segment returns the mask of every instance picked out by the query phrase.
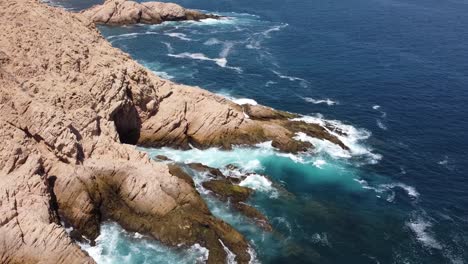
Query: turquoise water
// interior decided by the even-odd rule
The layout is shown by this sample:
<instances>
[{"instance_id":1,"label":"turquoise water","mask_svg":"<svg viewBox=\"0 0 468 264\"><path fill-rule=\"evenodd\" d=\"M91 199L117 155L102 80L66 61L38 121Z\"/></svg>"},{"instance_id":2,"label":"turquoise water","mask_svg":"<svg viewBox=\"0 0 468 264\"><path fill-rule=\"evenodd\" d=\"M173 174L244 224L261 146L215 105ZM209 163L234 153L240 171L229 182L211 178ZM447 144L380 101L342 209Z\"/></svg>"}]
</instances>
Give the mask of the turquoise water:
<instances>
[{"instance_id":1,"label":"turquoise water","mask_svg":"<svg viewBox=\"0 0 468 264\"><path fill-rule=\"evenodd\" d=\"M214 213L239 229L250 241L259 263L468 263L468 182L467 178L468 122L466 107L468 100L468 5L467 1L377 0L279 0L275 1L219 0L177 0L181 5L217 13L229 17L223 21L207 20L200 23L188 22L173 22L153 26L99 27L102 33L113 45L122 49L157 74L181 83L199 86L232 99L247 98L272 107L302 114L308 122L324 122L328 120L348 131L350 136L342 139L351 147L351 152L344 152L331 144L304 137L318 146L317 152L296 156L279 154L266 143L254 149L238 148L228 152L214 149L181 151L169 149L142 149L152 155L164 154L182 164L194 161L221 168L230 163L237 164L243 170L259 174L242 183L258 190L250 202L271 220L275 233L265 233L240 215L212 197L200 185L206 176L187 169L197 182L199 190ZM171 249L124 232L111 222L103 226L103 237L96 248L87 248L102 263L193 263L204 258L202 249ZM90 6L95 0L78 1L58 0L53 3L77 10ZM110 244L105 237L115 238Z\"/></svg>"}]
</instances>

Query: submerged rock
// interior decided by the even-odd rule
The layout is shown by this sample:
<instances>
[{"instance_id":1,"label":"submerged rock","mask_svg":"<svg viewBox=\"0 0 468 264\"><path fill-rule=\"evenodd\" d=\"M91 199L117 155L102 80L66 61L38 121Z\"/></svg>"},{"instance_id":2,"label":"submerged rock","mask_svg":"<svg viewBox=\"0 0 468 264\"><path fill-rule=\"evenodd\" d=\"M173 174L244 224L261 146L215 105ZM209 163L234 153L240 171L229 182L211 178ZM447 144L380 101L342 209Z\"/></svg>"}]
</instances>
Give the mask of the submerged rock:
<instances>
[{"instance_id":1,"label":"submerged rock","mask_svg":"<svg viewBox=\"0 0 468 264\"><path fill-rule=\"evenodd\" d=\"M81 13L95 23L99 24L120 25L124 25L141 23L148 24L158 24L167 21L171 21L192 20L197 21L202 19L211 18L217 19L221 17L210 14L205 14L195 10L186 9L174 3L156 2L146 2L140 3L127 0L107 0L101 5L97 5L83 11Z\"/></svg>"},{"instance_id":2,"label":"submerged rock","mask_svg":"<svg viewBox=\"0 0 468 264\"><path fill-rule=\"evenodd\" d=\"M216 177L224 177L223 173L218 169L207 166L200 163L189 163L188 166L192 169L201 172L207 172L212 175Z\"/></svg>"},{"instance_id":3,"label":"submerged rock","mask_svg":"<svg viewBox=\"0 0 468 264\"><path fill-rule=\"evenodd\" d=\"M221 180L212 180L202 183L203 187L214 192L221 200L225 201L230 200L235 203L239 202L243 202L247 200L253 192L253 190L247 187L243 187L241 186L235 185L227 179Z\"/></svg>"}]
</instances>

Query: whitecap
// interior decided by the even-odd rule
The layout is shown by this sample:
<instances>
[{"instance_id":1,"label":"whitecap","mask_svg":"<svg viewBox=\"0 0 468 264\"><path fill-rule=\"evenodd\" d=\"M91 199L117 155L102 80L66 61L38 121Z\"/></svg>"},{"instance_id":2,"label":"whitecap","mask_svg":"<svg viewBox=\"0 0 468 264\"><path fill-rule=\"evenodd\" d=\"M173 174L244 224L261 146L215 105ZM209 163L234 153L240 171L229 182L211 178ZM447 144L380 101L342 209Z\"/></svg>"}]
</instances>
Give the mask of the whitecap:
<instances>
[{"instance_id":1,"label":"whitecap","mask_svg":"<svg viewBox=\"0 0 468 264\"><path fill-rule=\"evenodd\" d=\"M309 102L315 104L325 104L329 106L336 105L339 103L336 101L334 101L328 98L326 99L316 99L308 97L304 97L303 99L307 102Z\"/></svg>"},{"instance_id":2,"label":"whitecap","mask_svg":"<svg viewBox=\"0 0 468 264\"><path fill-rule=\"evenodd\" d=\"M248 187L255 190L265 192L270 192L273 190L272 183L269 179L262 175L256 174L250 174L243 180L239 183L239 185L244 187Z\"/></svg>"},{"instance_id":3,"label":"whitecap","mask_svg":"<svg viewBox=\"0 0 468 264\"><path fill-rule=\"evenodd\" d=\"M176 38L177 38L181 40L187 41L191 41L193 39L188 38L185 34L181 33L173 32L169 32L171 33L165 33L163 34L171 37Z\"/></svg>"},{"instance_id":4,"label":"whitecap","mask_svg":"<svg viewBox=\"0 0 468 264\"><path fill-rule=\"evenodd\" d=\"M429 222L421 218L418 218L414 221L412 221L406 224L413 231L416 236L416 239L421 242L424 246L431 248L438 249L442 249L442 247L440 243L431 235L428 229L433 225Z\"/></svg>"},{"instance_id":5,"label":"whitecap","mask_svg":"<svg viewBox=\"0 0 468 264\"><path fill-rule=\"evenodd\" d=\"M376 105L372 106L372 109L377 110L380 108L380 105Z\"/></svg>"}]
</instances>

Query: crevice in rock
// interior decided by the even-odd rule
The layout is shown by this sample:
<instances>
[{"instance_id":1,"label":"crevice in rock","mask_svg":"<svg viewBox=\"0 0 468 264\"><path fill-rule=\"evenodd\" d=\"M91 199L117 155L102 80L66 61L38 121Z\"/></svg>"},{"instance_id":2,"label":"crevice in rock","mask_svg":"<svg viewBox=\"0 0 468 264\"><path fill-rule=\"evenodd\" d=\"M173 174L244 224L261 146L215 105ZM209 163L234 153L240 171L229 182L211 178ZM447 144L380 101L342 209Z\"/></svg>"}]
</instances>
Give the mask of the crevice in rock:
<instances>
[{"instance_id":1,"label":"crevice in rock","mask_svg":"<svg viewBox=\"0 0 468 264\"><path fill-rule=\"evenodd\" d=\"M141 120L139 116L138 112L134 105L127 104L118 109L113 115L113 120L115 124L119 137L121 143L129 144L133 145L137 144L140 137L141 125Z\"/></svg>"}]
</instances>

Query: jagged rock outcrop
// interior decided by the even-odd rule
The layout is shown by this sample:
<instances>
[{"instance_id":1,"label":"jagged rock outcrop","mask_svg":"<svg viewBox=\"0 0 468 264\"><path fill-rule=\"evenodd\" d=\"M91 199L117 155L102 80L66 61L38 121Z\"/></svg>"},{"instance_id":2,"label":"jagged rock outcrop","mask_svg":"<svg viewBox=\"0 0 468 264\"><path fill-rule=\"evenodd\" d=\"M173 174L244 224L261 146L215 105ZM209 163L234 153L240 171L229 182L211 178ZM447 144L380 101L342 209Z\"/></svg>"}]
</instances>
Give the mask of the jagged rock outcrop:
<instances>
[{"instance_id":1,"label":"jagged rock outcrop","mask_svg":"<svg viewBox=\"0 0 468 264\"><path fill-rule=\"evenodd\" d=\"M271 139L283 151L303 150L311 145L291 139L297 128L289 128L290 121L284 115L258 119L251 113L251 119L245 116L243 107L199 88L180 85L159 78L131 59L129 55L113 47L103 38L89 19L82 14L72 14L64 10L48 6L36 0L1 0L0 5L0 141L0 263L95 263L65 232L62 222L70 224L78 234L93 239L99 234L99 222L108 219L116 221L129 230L147 234L169 245L200 243L210 250L208 263L221 263L227 255L220 241L234 253L239 264L249 262L248 245L243 236L226 223L212 216L187 175L170 165L153 161L131 145L186 147L190 144L201 147L216 146L229 148L234 144L252 144Z\"/></svg>"},{"instance_id":2,"label":"jagged rock outcrop","mask_svg":"<svg viewBox=\"0 0 468 264\"><path fill-rule=\"evenodd\" d=\"M139 23L150 24L158 24L167 21L171 21L192 20L196 21L208 18L219 18L219 16L210 14L205 14L198 11L184 8L179 5L173 3L155 2L145 2L141 3L125 0L107 0L101 5L97 5L81 12L87 17L95 23L101 24L118 25L135 24Z\"/></svg>"}]
</instances>

